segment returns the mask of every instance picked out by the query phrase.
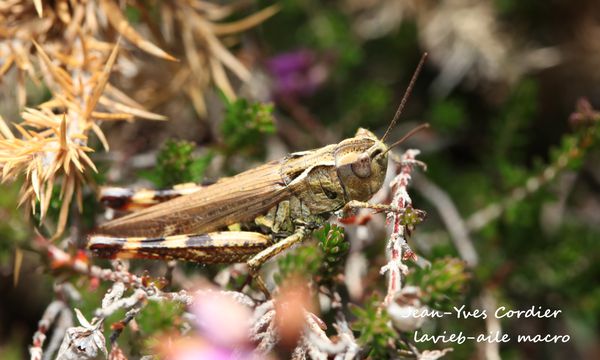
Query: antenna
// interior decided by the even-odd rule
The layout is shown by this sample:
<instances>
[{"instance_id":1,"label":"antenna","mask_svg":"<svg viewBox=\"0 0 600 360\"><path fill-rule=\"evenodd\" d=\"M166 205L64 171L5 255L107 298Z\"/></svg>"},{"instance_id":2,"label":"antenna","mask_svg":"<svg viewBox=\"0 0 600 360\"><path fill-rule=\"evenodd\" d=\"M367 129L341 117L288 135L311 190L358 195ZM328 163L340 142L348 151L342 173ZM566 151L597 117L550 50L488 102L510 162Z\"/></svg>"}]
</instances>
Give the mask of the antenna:
<instances>
[{"instance_id":1,"label":"antenna","mask_svg":"<svg viewBox=\"0 0 600 360\"><path fill-rule=\"evenodd\" d=\"M394 147L400 144L404 141L412 136L416 133L424 129L429 128L429 124L425 123L415 128L410 131L399 140L395 142L386 149L382 154L382 155L387 153L389 151Z\"/></svg>"},{"instance_id":2,"label":"antenna","mask_svg":"<svg viewBox=\"0 0 600 360\"><path fill-rule=\"evenodd\" d=\"M392 121L388 127L385 133L381 139L382 142L384 142L391 129L394 127L399 118L412 91L416 81L420 73L424 63L429 53L425 52L422 56L416 69L404 94L400 104L396 112Z\"/></svg>"}]
</instances>

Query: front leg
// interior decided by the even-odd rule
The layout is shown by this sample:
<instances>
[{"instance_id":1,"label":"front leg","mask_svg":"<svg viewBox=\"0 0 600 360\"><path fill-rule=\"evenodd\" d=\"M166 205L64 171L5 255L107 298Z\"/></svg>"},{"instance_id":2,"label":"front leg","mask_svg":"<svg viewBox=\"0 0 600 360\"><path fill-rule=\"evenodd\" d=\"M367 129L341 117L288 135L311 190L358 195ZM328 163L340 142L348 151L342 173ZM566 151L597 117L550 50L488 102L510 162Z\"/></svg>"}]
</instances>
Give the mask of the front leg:
<instances>
[{"instance_id":1,"label":"front leg","mask_svg":"<svg viewBox=\"0 0 600 360\"><path fill-rule=\"evenodd\" d=\"M354 210L362 208L366 208L374 210L377 212L398 212L401 210L394 206L387 204L373 204L365 202L355 200L351 200L344 206L343 210L344 214L347 214Z\"/></svg>"},{"instance_id":2,"label":"front leg","mask_svg":"<svg viewBox=\"0 0 600 360\"><path fill-rule=\"evenodd\" d=\"M261 291L270 299L270 294L263 280L260 276L259 271L260 267L266 262L275 256L284 251L301 242L309 236L310 230L304 227L299 227L294 233L280 241L268 247L252 257L247 263L251 275L255 280Z\"/></svg>"},{"instance_id":3,"label":"front leg","mask_svg":"<svg viewBox=\"0 0 600 360\"><path fill-rule=\"evenodd\" d=\"M399 214L403 214L409 210L406 208L400 208L396 206L387 204L370 204L370 203L353 200L351 200L344 206L343 211L344 214L350 214L354 209L365 208L374 210L377 212L394 212ZM419 219L423 219L426 215L425 211L410 208L416 215Z\"/></svg>"}]
</instances>

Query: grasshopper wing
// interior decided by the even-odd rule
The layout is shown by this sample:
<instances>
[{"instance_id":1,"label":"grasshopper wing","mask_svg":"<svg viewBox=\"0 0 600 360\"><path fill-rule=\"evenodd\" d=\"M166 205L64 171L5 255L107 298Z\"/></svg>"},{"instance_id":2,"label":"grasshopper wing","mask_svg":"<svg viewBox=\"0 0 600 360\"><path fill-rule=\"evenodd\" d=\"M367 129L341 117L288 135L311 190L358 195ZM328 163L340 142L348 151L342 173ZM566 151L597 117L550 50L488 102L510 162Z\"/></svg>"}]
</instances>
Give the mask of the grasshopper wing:
<instances>
[{"instance_id":1,"label":"grasshopper wing","mask_svg":"<svg viewBox=\"0 0 600 360\"><path fill-rule=\"evenodd\" d=\"M291 190L282 179L280 172L280 161L274 161L242 173L233 177L226 178L195 193L176 198L103 224L98 230L99 234L118 236L129 236L152 237L185 234L194 234L212 232L234 223L250 221L259 215L267 212L270 208L291 195Z\"/></svg>"}]
</instances>

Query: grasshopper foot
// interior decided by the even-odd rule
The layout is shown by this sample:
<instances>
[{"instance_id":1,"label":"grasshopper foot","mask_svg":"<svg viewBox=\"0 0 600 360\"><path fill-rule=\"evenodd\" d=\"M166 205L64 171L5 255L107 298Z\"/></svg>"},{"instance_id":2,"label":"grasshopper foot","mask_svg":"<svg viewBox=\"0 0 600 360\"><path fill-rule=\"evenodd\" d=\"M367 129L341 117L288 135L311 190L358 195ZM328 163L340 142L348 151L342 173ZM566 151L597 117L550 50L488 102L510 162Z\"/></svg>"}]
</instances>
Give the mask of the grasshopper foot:
<instances>
[{"instance_id":1,"label":"grasshopper foot","mask_svg":"<svg viewBox=\"0 0 600 360\"><path fill-rule=\"evenodd\" d=\"M261 292L264 294L266 299L271 299L271 294L266 285L259 272L259 268L252 265L253 264L248 264L249 268L249 279L247 280L253 279L256 284ZM251 281L247 281L248 284Z\"/></svg>"}]
</instances>

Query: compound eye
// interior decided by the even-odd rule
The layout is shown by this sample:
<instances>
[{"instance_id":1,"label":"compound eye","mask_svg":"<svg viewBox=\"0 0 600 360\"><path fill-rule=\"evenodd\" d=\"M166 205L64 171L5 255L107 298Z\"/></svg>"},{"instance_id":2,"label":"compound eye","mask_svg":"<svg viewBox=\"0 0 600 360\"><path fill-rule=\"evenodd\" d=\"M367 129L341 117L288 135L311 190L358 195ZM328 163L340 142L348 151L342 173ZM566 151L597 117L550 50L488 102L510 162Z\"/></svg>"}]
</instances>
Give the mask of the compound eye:
<instances>
[{"instance_id":1,"label":"compound eye","mask_svg":"<svg viewBox=\"0 0 600 360\"><path fill-rule=\"evenodd\" d=\"M351 164L351 168L353 172L357 177L362 178L368 178L371 174L371 159L367 153L362 153L355 162Z\"/></svg>"}]
</instances>

